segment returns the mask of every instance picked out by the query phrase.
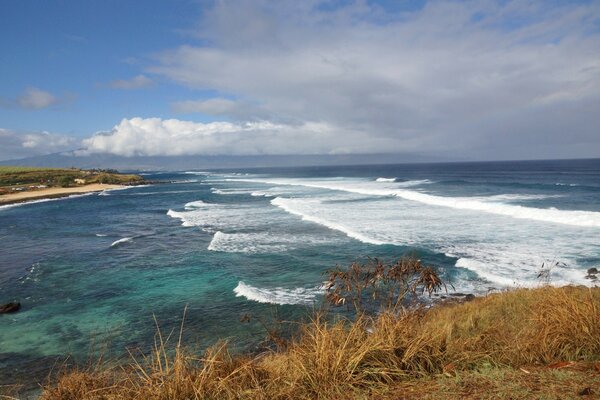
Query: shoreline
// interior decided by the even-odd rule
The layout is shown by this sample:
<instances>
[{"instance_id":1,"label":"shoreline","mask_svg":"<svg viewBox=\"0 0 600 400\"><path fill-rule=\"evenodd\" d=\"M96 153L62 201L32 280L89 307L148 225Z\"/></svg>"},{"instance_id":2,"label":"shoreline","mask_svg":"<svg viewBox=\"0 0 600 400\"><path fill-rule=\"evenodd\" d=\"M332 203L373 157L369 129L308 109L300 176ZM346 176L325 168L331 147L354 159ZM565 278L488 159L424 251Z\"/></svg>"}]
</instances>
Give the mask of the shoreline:
<instances>
[{"instance_id":1,"label":"shoreline","mask_svg":"<svg viewBox=\"0 0 600 400\"><path fill-rule=\"evenodd\" d=\"M22 203L34 200L54 199L57 198L66 197L77 194L83 194L96 192L100 192L105 190L126 188L128 185L106 184L90 184L82 186L62 188L58 187L54 187L15 193L0 195L0 206Z\"/></svg>"}]
</instances>

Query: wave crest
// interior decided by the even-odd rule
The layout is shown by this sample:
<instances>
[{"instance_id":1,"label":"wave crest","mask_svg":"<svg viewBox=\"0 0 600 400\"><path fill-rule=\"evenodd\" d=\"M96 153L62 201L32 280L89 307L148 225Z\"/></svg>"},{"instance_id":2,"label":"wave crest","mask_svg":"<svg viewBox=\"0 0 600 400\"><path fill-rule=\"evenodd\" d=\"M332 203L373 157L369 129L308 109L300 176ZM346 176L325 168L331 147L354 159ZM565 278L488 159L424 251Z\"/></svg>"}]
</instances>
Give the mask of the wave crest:
<instances>
[{"instance_id":1,"label":"wave crest","mask_svg":"<svg viewBox=\"0 0 600 400\"><path fill-rule=\"evenodd\" d=\"M584 227L600 227L600 212L577 210L560 210L553 208L543 209L483 200L476 197L446 197L424 193L412 190L392 188L377 188L370 184L339 184L320 181L280 180L264 180L265 183L272 184L300 186L330 190L342 191L373 196L392 196L429 205L482 212L506 216L519 219L526 219L552 223ZM258 182L254 178L252 182Z\"/></svg>"},{"instance_id":2,"label":"wave crest","mask_svg":"<svg viewBox=\"0 0 600 400\"><path fill-rule=\"evenodd\" d=\"M299 216L304 220L325 226L330 229L341 231L349 237L368 244L381 245L386 244L386 242L380 241L353 230L348 227L338 223L321 218L301 212L298 208L294 207L295 200L285 198L277 197L270 202L272 204L291 214Z\"/></svg>"},{"instance_id":3,"label":"wave crest","mask_svg":"<svg viewBox=\"0 0 600 400\"><path fill-rule=\"evenodd\" d=\"M261 303L267 303L285 305L311 304L317 300L317 297L323 293L323 289L319 288L302 288L288 289L280 288L268 289L260 288L245 284L243 281L239 281L237 286L233 290L237 297L244 297L249 300L255 301Z\"/></svg>"},{"instance_id":4,"label":"wave crest","mask_svg":"<svg viewBox=\"0 0 600 400\"><path fill-rule=\"evenodd\" d=\"M109 246L111 247L115 247L127 242L129 242L133 240L133 237L124 237L126 238L122 238L115 241Z\"/></svg>"}]
</instances>

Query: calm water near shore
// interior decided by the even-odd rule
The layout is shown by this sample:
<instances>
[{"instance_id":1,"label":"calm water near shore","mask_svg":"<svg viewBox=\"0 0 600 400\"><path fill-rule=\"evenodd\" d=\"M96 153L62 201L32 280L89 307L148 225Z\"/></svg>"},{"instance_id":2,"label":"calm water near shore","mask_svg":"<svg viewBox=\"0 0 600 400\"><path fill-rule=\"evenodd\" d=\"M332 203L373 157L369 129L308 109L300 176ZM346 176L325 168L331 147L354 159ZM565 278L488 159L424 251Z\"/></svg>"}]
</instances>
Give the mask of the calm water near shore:
<instances>
[{"instance_id":1,"label":"calm water near shore","mask_svg":"<svg viewBox=\"0 0 600 400\"><path fill-rule=\"evenodd\" d=\"M587 268L600 267L600 160L558 161L301 168L223 171L192 171L149 173L145 178L165 183L29 204L0 207L0 302L20 300L23 309L17 314L0 315L0 384L12 383L18 377L45 374L55 356L69 354L78 360L85 360L93 349L106 345L113 355L125 354L125 348L148 348L155 334L154 315L164 331L178 329L184 307L188 305L185 334L188 343L204 346L226 337L241 348L254 348L265 335L258 319L241 324L243 314L296 318L321 298L322 271L337 264L345 265L360 257L375 256L390 260L411 253L436 266L457 292L483 294L491 288L538 285L541 264L556 265L550 273L553 284L592 284L585 276Z\"/></svg>"}]
</instances>

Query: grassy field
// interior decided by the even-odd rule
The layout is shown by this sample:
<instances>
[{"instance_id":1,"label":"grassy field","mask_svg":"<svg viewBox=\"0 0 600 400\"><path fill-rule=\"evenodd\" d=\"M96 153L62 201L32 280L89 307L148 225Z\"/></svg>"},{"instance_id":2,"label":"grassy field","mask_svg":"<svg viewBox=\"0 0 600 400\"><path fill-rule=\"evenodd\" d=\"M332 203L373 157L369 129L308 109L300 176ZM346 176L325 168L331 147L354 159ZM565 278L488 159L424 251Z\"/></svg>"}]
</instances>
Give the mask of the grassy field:
<instances>
[{"instance_id":1,"label":"grassy field","mask_svg":"<svg viewBox=\"0 0 600 400\"><path fill-rule=\"evenodd\" d=\"M431 308L359 317L354 320L343 319L332 321L319 315L300 327L297 336L275 350L258 355L230 354L225 343L217 344L201 355L187 351L176 335L173 344L158 333L154 350L148 356L135 358L126 366L107 363L87 369L65 370L45 387L41 398L46 400L73 399L457 399L573 399L597 398L600 393L600 288L544 286L537 289L522 289L489 295L466 303L439 305Z\"/></svg>"},{"instance_id":2,"label":"grassy field","mask_svg":"<svg viewBox=\"0 0 600 400\"><path fill-rule=\"evenodd\" d=\"M42 185L50 187L70 187L84 184L99 183L122 184L128 184L141 182L144 179L137 175L125 174L121 174L116 171L110 170L84 170L73 168L66 169L56 168L22 167L4 166L0 166L0 192L8 192L14 188L25 188Z\"/></svg>"},{"instance_id":3,"label":"grassy field","mask_svg":"<svg viewBox=\"0 0 600 400\"><path fill-rule=\"evenodd\" d=\"M50 171L63 170L65 169L55 168L32 167L12 166L0 166L0 174L10 174L28 172L39 171L37 172Z\"/></svg>"}]
</instances>

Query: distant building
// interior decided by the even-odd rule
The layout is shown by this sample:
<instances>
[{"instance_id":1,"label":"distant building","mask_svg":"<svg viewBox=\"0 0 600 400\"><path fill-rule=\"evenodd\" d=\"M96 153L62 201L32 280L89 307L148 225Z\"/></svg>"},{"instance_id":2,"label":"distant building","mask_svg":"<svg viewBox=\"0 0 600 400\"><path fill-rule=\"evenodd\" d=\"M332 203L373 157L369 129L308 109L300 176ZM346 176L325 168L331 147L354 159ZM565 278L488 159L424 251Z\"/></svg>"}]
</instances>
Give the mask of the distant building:
<instances>
[{"instance_id":1,"label":"distant building","mask_svg":"<svg viewBox=\"0 0 600 400\"><path fill-rule=\"evenodd\" d=\"M86 182L86 180L85 179L75 178L74 181L76 184L85 184Z\"/></svg>"}]
</instances>

